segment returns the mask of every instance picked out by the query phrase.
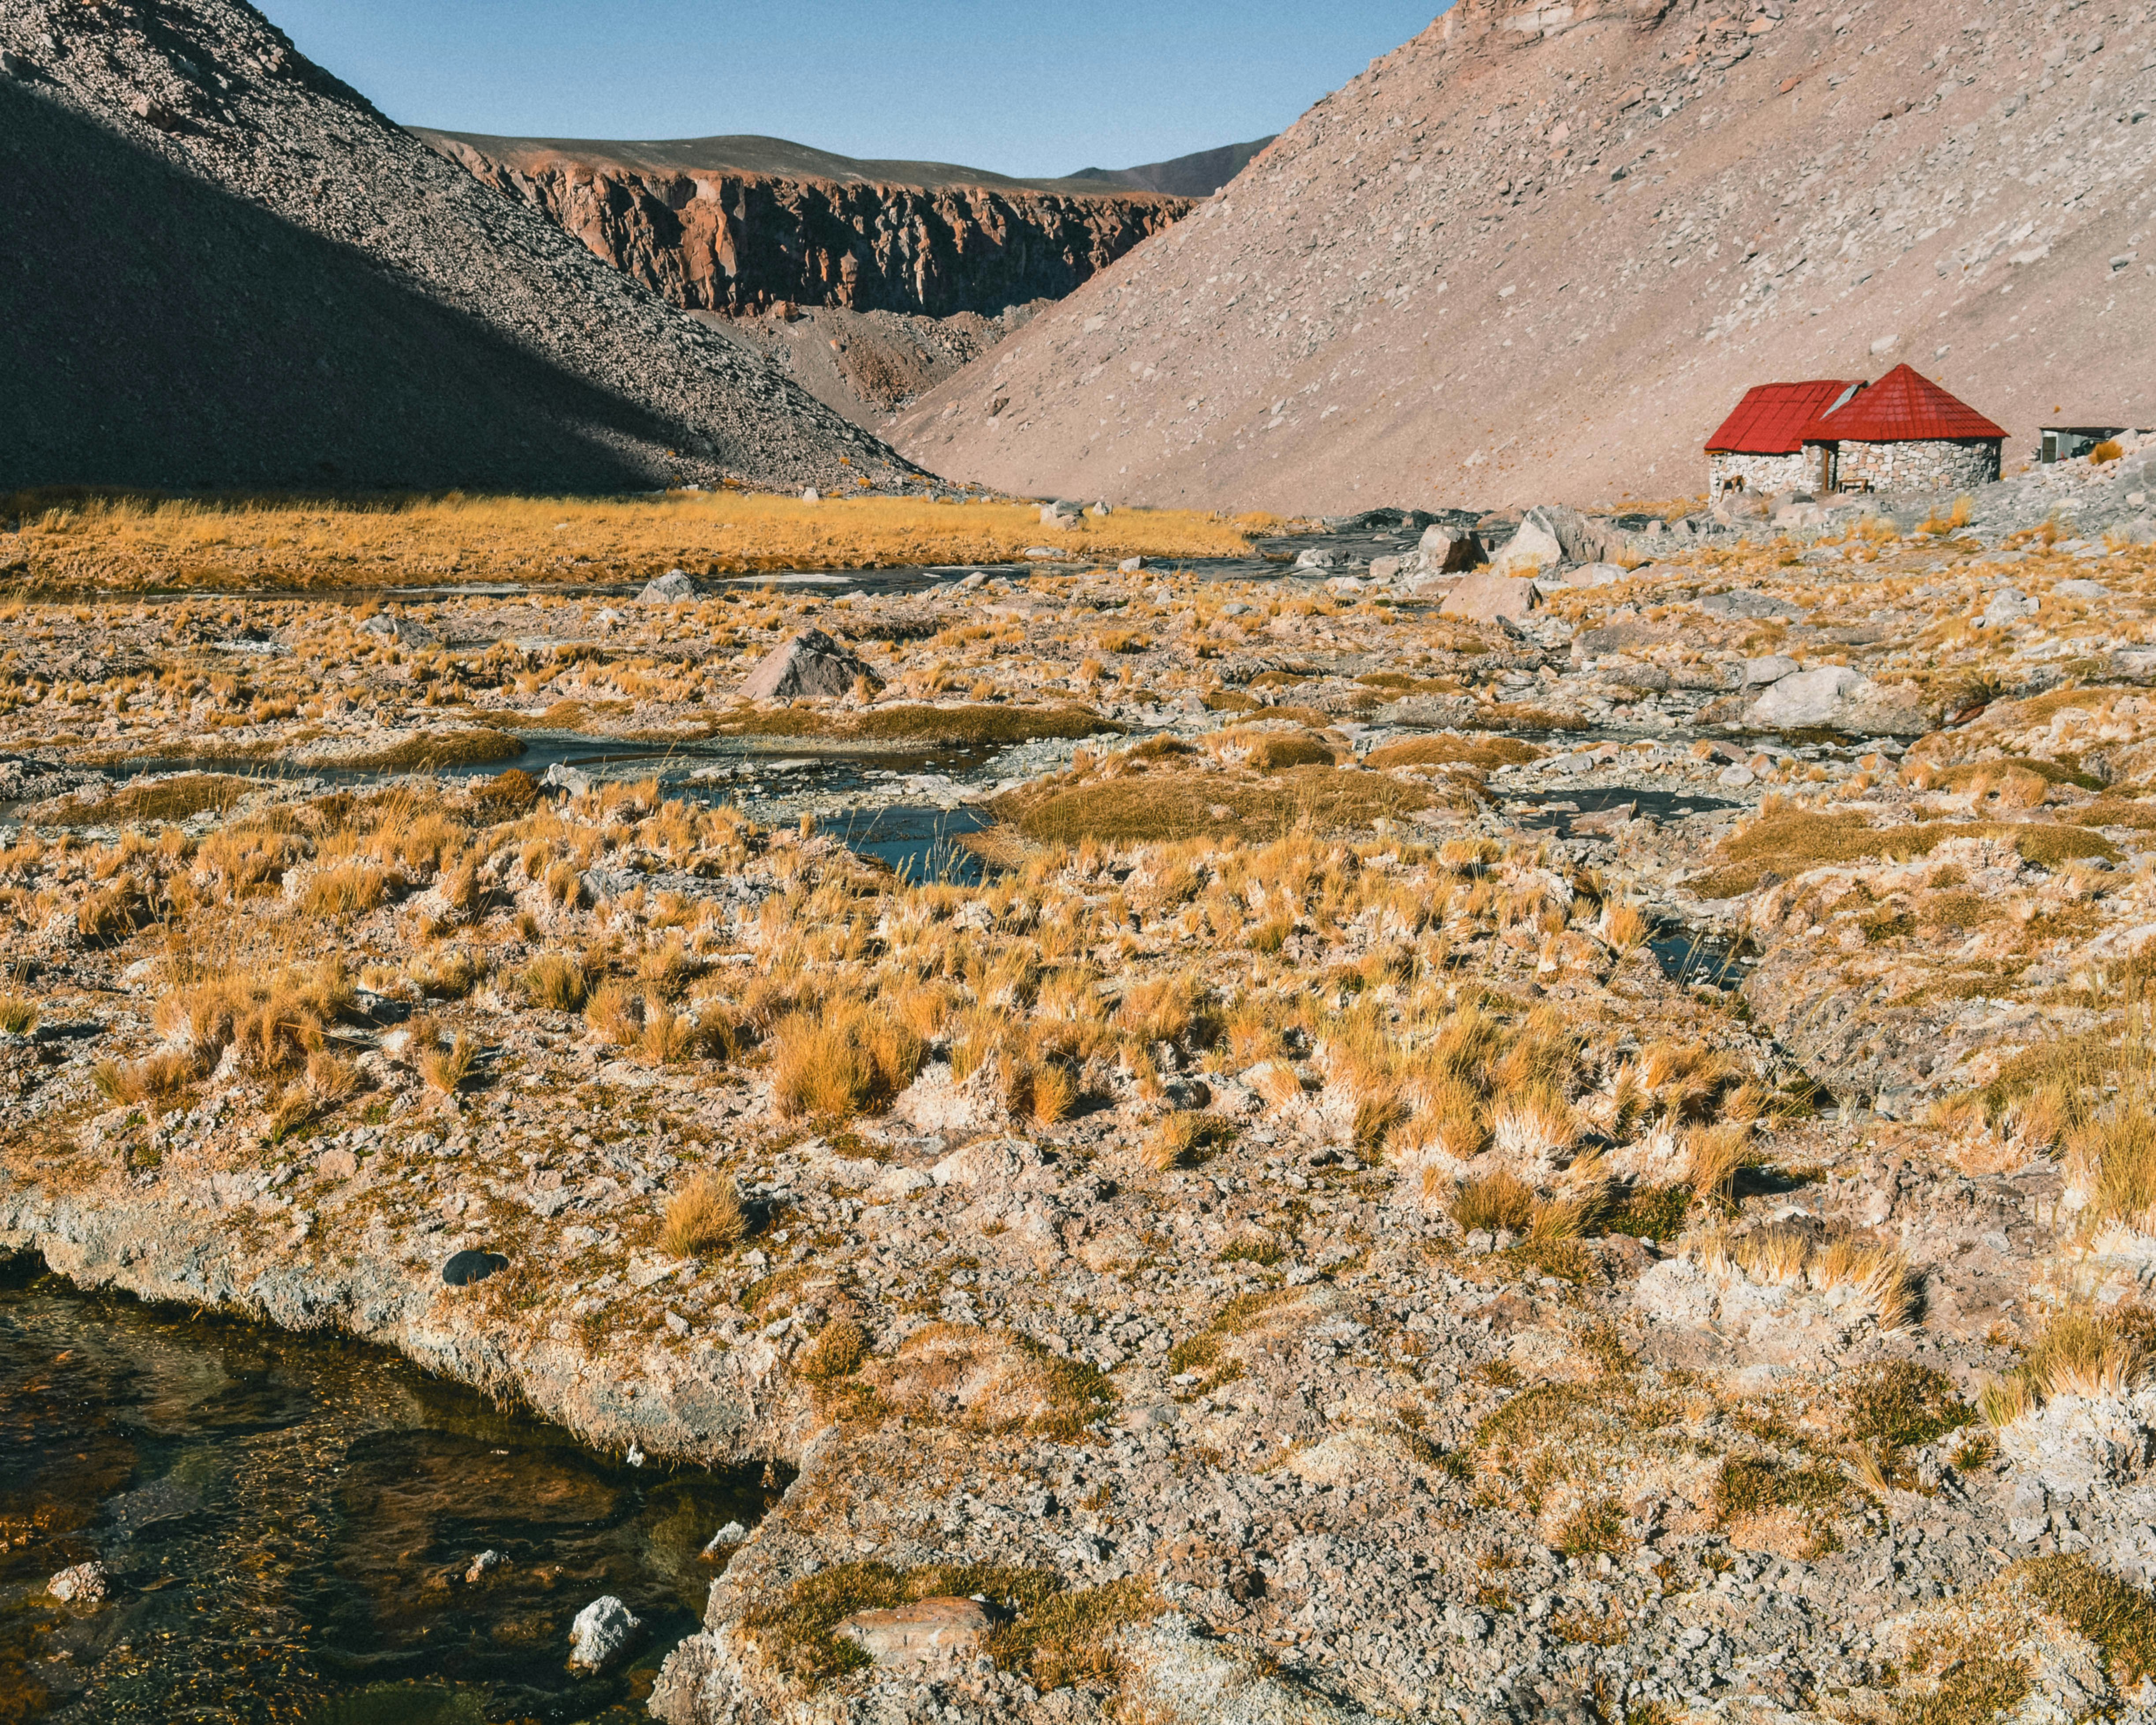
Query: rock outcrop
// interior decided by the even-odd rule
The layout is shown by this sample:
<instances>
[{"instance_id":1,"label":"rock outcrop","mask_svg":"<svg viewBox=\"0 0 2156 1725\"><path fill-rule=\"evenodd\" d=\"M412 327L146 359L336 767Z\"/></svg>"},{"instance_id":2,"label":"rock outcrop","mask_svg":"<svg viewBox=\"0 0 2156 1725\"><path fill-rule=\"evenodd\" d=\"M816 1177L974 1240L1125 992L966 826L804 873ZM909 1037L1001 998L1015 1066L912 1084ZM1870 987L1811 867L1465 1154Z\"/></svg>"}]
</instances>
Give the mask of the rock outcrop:
<instances>
[{"instance_id":1,"label":"rock outcrop","mask_svg":"<svg viewBox=\"0 0 2156 1725\"><path fill-rule=\"evenodd\" d=\"M1463 3L1308 112L1214 199L1086 285L978 368L929 393L900 424L899 445L940 472L1027 492L1068 491L1142 503L1332 513L1384 502L1525 501L1687 495L1704 485L1702 443L1748 385L1774 379L1874 377L1905 357L2010 429L2009 467L2030 451L2040 422L2143 424L2156 389L2156 349L2119 337L2156 319L2156 264L2143 232L2156 151L2156 82L2142 14L2104 0L2059 23L2028 0L1972 14L1943 0L1915 0L1893 14L1664 4Z\"/></svg>"},{"instance_id":2,"label":"rock outcrop","mask_svg":"<svg viewBox=\"0 0 2156 1725\"><path fill-rule=\"evenodd\" d=\"M0 348L0 473L10 486L79 484L173 490L636 489L731 477L788 488L905 472L890 452L747 349L700 326L528 211L491 194L296 51L243 0L208 0L186 9L27 3L0 9L0 228L10 239L0 271L9 338Z\"/></svg>"},{"instance_id":3,"label":"rock outcrop","mask_svg":"<svg viewBox=\"0 0 2156 1725\"><path fill-rule=\"evenodd\" d=\"M1089 182L1025 182L932 163L852 162L767 139L719 137L658 144L526 139L423 131L416 135L486 184L580 239L596 255L683 309L747 313L783 303L930 314L994 313L1034 300L1061 298L1190 209L1189 199Z\"/></svg>"}]
</instances>

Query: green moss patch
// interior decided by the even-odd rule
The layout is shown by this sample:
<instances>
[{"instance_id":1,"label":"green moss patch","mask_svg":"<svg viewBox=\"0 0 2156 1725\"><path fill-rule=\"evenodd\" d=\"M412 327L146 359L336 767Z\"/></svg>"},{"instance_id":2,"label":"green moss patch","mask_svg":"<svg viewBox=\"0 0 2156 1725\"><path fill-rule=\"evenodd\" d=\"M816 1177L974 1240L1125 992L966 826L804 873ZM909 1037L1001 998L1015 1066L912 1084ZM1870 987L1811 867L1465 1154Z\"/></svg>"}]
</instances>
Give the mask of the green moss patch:
<instances>
[{"instance_id":1,"label":"green moss patch","mask_svg":"<svg viewBox=\"0 0 2156 1725\"><path fill-rule=\"evenodd\" d=\"M932 1564L901 1570L878 1562L842 1563L794 1581L782 1594L751 1608L743 1625L778 1668L808 1691L873 1662L853 1640L834 1633L839 1624L856 1612L891 1609L932 1598L978 1598L1002 1619L989 1636L988 1654L1004 1669L1022 1671L1043 1692L1078 1681L1113 1681L1116 1670L1108 1644L1117 1630L1158 1615L1162 1607L1142 1578L1131 1577L1099 1588L1072 1589L1053 1572L987 1564Z\"/></svg>"},{"instance_id":2,"label":"green moss patch","mask_svg":"<svg viewBox=\"0 0 2156 1725\"><path fill-rule=\"evenodd\" d=\"M1208 837L1234 837L1254 843L1267 842L1300 828L1322 833L1364 828L1380 818L1399 817L1435 803L1433 793L1378 774L1312 764L1290 768L1260 778L1204 772L1155 772L1139 776L1081 779L1064 776L1009 792L991 803L991 810L1034 844L1075 844L1088 839L1107 843L1155 843Z\"/></svg>"},{"instance_id":3,"label":"green moss patch","mask_svg":"<svg viewBox=\"0 0 2156 1725\"><path fill-rule=\"evenodd\" d=\"M1125 733L1127 727L1081 705L1037 707L973 705L942 707L922 703L875 707L853 712L793 708L772 711L740 711L721 716L714 726L714 735L812 739L858 745L881 745L896 747L998 746L1051 739L1077 739L1097 735Z\"/></svg>"},{"instance_id":4,"label":"green moss patch","mask_svg":"<svg viewBox=\"0 0 2156 1725\"><path fill-rule=\"evenodd\" d=\"M1976 1410L1958 1395L1951 1380L1938 1371L1912 1361L1893 1361L1861 1367L1845 1380L1840 1394L1842 1425L1848 1436L1860 1441L1879 1441L1905 1448L1927 1445L1974 1421Z\"/></svg>"},{"instance_id":5,"label":"green moss patch","mask_svg":"<svg viewBox=\"0 0 2156 1725\"><path fill-rule=\"evenodd\" d=\"M505 761L522 753L526 746L521 739L490 726L464 731L415 736L383 747L323 758L314 763L341 770L424 772Z\"/></svg>"},{"instance_id":6,"label":"green moss patch","mask_svg":"<svg viewBox=\"0 0 2156 1725\"><path fill-rule=\"evenodd\" d=\"M86 801L75 795L61 799L40 824L57 826L112 825L183 821L206 811L227 815L249 791L262 788L260 782L236 775L196 773L125 786L100 801Z\"/></svg>"}]
</instances>

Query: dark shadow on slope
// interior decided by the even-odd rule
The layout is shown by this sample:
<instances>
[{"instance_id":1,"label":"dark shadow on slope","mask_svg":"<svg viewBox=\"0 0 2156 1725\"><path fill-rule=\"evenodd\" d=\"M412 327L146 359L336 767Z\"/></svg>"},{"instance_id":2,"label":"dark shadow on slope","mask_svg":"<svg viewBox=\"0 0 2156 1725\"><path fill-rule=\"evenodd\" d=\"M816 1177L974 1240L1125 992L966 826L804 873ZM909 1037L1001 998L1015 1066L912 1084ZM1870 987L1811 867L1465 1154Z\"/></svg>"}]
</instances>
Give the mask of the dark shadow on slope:
<instances>
[{"instance_id":1,"label":"dark shadow on slope","mask_svg":"<svg viewBox=\"0 0 2156 1725\"><path fill-rule=\"evenodd\" d=\"M0 80L0 492L52 484L176 490L475 490L614 491L649 487L664 478L665 452L693 434L558 367L395 279L363 253L297 227L21 86Z\"/></svg>"}]
</instances>

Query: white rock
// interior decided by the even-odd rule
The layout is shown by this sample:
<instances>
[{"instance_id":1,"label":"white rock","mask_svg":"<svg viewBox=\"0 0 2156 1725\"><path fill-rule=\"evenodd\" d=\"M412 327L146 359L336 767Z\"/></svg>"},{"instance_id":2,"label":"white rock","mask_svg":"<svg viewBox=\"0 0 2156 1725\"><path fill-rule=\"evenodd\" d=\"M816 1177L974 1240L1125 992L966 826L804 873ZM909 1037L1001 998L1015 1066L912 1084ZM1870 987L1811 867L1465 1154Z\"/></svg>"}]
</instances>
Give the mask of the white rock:
<instances>
[{"instance_id":1,"label":"white rock","mask_svg":"<svg viewBox=\"0 0 2156 1725\"><path fill-rule=\"evenodd\" d=\"M1298 555L1294 567L1299 569L1331 569L1337 566L1338 554L1332 549L1327 547L1312 547L1305 550Z\"/></svg>"},{"instance_id":2,"label":"white rock","mask_svg":"<svg viewBox=\"0 0 2156 1725\"><path fill-rule=\"evenodd\" d=\"M2004 588L1994 593L1979 619L1980 626L1986 628L2003 627L2035 614L2040 608L2037 602L2014 588Z\"/></svg>"},{"instance_id":3,"label":"white rock","mask_svg":"<svg viewBox=\"0 0 2156 1725\"><path fill-rule=\"evenodd\" d=\"M695 599L700 593L696 583L685 570L676 567L646 583L637 596L639 602L649 603L677 602Z\"/></svg>"},{"instance_id":4,"label":"white rock","mask_svg":"<svg viewBox=\"0 0 2156 1725\"><path fill-rule=\"evenodd\" d=\"M1531 514L1505 546L1491 559L1491 571L1498 575L1517 575L1553 567L1564 560L1563 547L1555 530Z\"/></svg>"},{"instance_id":5,"label":"white rock","mask_svg":"<svg viewBox=\"0 0 2156 1725\"><path fill-rule=\"evenodd\" d=\"M1774 684L1797 672L1799 667L1794 660L1784 655L1773 655L1747 660L1744 666L1744 680L1747 685L1765 685Z\"/></svg>"},{"instance_id":6,"label":"white rock","mask_svg":"<svg viewBox=\"0 0 2156 1725\"><path fill-rule=\"evenodd\" d=\"M2056 583L2051 590L2055 595L2075 598L2096 598L2107 596L2109 590L2103 583L2092 579L2079 578Z\"/></svg>"},{"instance_id":7,"label":"white rock","mask_svg":"<svg viewBox=\"0 0 2156 1725\"><path fill-rule=\"evenodd\" d=\"M626 1651L641 1623L617 1596L603 1595L590 1603L576 1615L571 1630L570 1666L597 1671L603 1670Z\"/></svg>"},{"instance_id":8,"label":"white rock","mask_svg":"<svg viewBox=\"0 0 2156 1725\"><path fill-rule=\"evenodd\" d=\"M46 1592L62 1603L90 1604L103 1602L109 1595L109 1574L102 1563L91 1560L67 1568L52 1576L47 1584Z\"/></svg>"},{"instance_id":9,"label":"white rock","mask_svg":"<svg viewBox=\"0 0 2156 1725\"><path fill-rule=\"evenodd\" d=\"M822 501L820 491L815 488L812 487L804 490L801 495L801 500L805 503L814 504Z\"/></svg>"},{"instance_id":10,"label":"white rock","mask_svg":"<svg viewBox=\"0 0 2156 1725\"><path fill-rule=\"evenodd\" d=\"M1810 671L1789 673L1776 680L1753 706L1752 716L1760 722L1793 726L1829 724L1838 716L1846 700L1868 686L1868 680L1846 666L1825 666Z\"/></svg>"},{"instance_id":11,"label":"white rock","mask_svg":"<svg viewBox=\"0 0 2156 1725\"><path fill-rule=\"evenodd\" d=\"M738 1520L731 1520L716 1532L704 1550L704 1554L716 1556L725 1547L743 1543L748 1538L748 1530Z\"/></svg>"}]
</instances>

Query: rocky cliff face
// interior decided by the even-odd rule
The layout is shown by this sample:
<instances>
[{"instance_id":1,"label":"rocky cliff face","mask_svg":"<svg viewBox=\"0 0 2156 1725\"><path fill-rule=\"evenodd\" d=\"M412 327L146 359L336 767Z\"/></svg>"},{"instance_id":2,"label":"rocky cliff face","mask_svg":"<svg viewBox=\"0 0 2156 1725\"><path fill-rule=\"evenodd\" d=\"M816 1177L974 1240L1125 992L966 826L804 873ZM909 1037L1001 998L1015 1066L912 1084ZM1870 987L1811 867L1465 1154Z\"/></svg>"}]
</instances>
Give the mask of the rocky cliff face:
<instances>
[{"instance_id":1,"label":"rocky cliff face","mask_svg":"<svg viewBox=\"0 0 2156 1725\"><path fill-rule=\"evenodd\" d=\"M1064 296L1188 212L1190 200L1134 190L1092 193L1033 189L1018 182L911 184L762 172L714 162L691 146L670 160L663 146L639 146L634 160L619 160L612 147L423 132L418 135L481 181L579 239L597 255L682 308L746 313L779 302L945 316L969 311L992 315L1009 305Z\"/></svg>"},{"instance_id":2,"label":"rocky cliff face","mask_svg":"<svg viewBox=\"0 0 2156 1725\"><path fill-rule=\"evenodd\" d=\"M1149 502L1337 512L1379 502L1424 506L1691 495L1704 488L1703 439L1752 382L1878 375L1903 358L2008 428L2021 455L2041 422L2151 424L2156 348L2138 336L2156 321L2156 46L2145 8L2112 0L2071 8L2016 0L1974 9L1944 0L1911 0L1887 10L1803 10L1772 0L1588 0L1566 6L1463 0L1429 29L1312 110L1219 195L917 404L896 433L900 446L942 472L1014 489Z\"/></svg>"},{"instance_id":3,"label":"rocky cliff face","mask_svg":"<svg viewBox=\"0 0 2156 1725\"><path fill-rule=\"evenodd\" d=\"M894 456L754 354L693 322L531 213L492 196L295 50L259 12L237 0L198 0L187 8L10 0L0 13L0 292L8 336L0 351L0 489L68 483L183 490L414 489L623 490L731 475L788 488L905 470Z\"/></svg>"}]
</instances>

